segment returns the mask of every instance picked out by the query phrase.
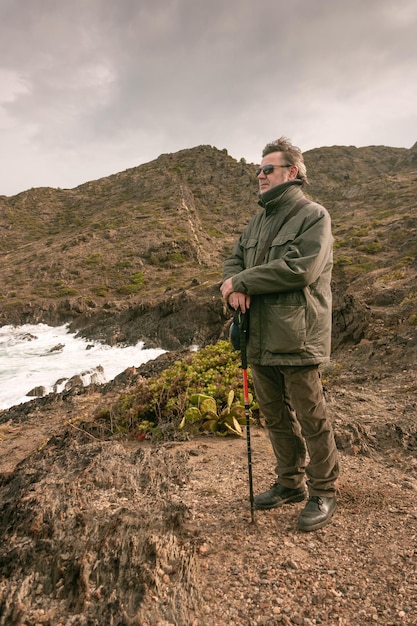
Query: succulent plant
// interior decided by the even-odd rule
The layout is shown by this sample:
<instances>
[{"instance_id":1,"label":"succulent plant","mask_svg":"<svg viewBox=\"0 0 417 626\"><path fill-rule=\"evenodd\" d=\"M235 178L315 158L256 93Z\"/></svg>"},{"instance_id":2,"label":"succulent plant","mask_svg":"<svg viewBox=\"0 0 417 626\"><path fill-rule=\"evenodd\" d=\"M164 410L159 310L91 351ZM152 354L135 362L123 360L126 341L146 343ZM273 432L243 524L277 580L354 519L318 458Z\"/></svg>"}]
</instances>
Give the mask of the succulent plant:
<instances>
[{"instance_id":1,"label":"succulent plant","mask_svg":"<svg viewBox=\"0 0 417 626\"><path fill-rule=\"evenodd\" d=\"M228 341L219 341L187 355L184 359L177 361L163 371L160 375L147 379L142 378L135 389L127 394L121 395L112 406L100 411L99 417L109 421L112 432L131 432L137 437L174 439L181 437L189 437L200 432L212 433L218 436L243 436L242 427L246 421L242 384L242 373L239 353L233 349ZM252 413L258 409L250 392L249 397L249 417L253 421ZM250 389L252 384L250 369L247 370ZM242 390L240 395L235 394L238 389Z\"/></svg>"},{"instance_id":2,"label":"succulent plant","mask_svg":"<svg viewBox=\"0 0 417 626\"><path fill-rule=\"evenodd\" d=\"M201 393L192 394L189 400L191 405L185 411L178 427L179 431L183 429L189 424L198 425L200 431L212 432L219 436L225 436L229 435L242 436L243 432L242 425L246 425L246 411L245 406L235 399L235 393L233 389L228 392L227 405L219 410L215 398ZM258 408L256 404L253 404L253 397L250 393L249 401L250 403L249 409L249 421L253 424L252 410Z\"/></svg>"}]
</instances>

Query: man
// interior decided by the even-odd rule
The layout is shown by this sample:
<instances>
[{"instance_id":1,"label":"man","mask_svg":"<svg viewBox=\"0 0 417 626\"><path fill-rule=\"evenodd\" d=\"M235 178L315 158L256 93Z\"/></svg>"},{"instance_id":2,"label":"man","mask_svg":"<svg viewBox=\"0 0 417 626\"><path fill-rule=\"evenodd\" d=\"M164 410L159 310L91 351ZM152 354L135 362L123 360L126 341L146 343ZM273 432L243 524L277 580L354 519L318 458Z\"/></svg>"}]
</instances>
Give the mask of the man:
<instances>
[{"instance_id":1,"label":"man","mask_svg":"<svg viewBox=\"0 0 417 626\"><path fill-rule=\"evenodd\" d=\"M221 293L231 307L244 313L250 309L247 353L257 399L266 424L276 460L276 483L268 490L255 497L254 504L256 509L269 509L306 499L306 477L309 499L298 520L298 529L312 532L328 523L336 509L336 480L339 473L338 456L331 424L327 416L319 370L319 365L330 360L332 302L331 275L333 261L331 219L325 208L305 198L301 188L308 180L302 152L286 138L282 137L264 148L260 168L256 171L259 183L259 203L262 208L251 220L236 244L230 257L225 260ZM265 251L265 245L272 233L274 238ZM265 255L261 260L256 257L264 251Z\"/></svg>"}]
</instances>

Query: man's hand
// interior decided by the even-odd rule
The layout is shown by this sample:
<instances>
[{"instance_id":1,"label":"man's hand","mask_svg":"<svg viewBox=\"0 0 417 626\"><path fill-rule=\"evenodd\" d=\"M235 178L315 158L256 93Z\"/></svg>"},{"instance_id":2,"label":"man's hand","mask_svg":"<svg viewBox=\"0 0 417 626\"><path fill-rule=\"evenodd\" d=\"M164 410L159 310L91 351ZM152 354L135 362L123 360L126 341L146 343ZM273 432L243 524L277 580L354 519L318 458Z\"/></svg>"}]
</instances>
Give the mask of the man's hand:
<instances>
[{"instance_id":1,"label":"man's hand","mask_svg":"<svg viewBox=\"0 0 417 626\"><path fill-rule=\"evenodd\" d=\"M241 312L244 313L250 308L250 295L241 292L237 292L233 291L232 279L230 278L225 280L220 289L223 297L229 304L232 308L236 310L240 308Z\"/></svg>"},{"instance_id":2,"label":"man's hand","mask_svg":"<svg viewBox=\"0 0 417 626\"><path fill-rule=\"evenodd\" d=\"M227 278L222 284L220 288L223 297L227 302L229 297L233 292L233 289L232 278Z\"/></svg>"},{"instance_id":3,"label":"man's hand","mask_svg":"<svg viewBox=\"0 0 417 626\"><path fill-rule=\"evenodd\" d=\"M249 295L241 292L233 292L229 297L228 301L231 307L236 310L240 307L241 312L244 313L250 308L250 303L251 299Z\"/></svg>"}]
</instances>

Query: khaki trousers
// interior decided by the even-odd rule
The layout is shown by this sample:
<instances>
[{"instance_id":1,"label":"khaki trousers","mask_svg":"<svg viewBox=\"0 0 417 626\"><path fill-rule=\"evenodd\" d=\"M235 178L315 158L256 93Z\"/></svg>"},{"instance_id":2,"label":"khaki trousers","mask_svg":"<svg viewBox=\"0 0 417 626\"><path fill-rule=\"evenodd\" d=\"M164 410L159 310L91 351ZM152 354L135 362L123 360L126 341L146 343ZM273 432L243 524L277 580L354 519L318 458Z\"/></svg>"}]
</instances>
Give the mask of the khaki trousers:
<instances>
[{"instance_id":1,"label":"khaki trousers","mask_svg":"<svg viewBox=\"0 0 417 626\"><path fill-rule=\"evenodd\" d=\"M332 496L336 493L335 482L339 474L338 455L331 424L327 416L325 403L318 365L308 366L267 366L251 365L251 369L256 397L265 420L270 439L277 462L276 470L278 483L288 488L298 488L302 486L306 477L310 496ZM308 452L309 461L306 466Z\"/></svg>"}]
</instances>

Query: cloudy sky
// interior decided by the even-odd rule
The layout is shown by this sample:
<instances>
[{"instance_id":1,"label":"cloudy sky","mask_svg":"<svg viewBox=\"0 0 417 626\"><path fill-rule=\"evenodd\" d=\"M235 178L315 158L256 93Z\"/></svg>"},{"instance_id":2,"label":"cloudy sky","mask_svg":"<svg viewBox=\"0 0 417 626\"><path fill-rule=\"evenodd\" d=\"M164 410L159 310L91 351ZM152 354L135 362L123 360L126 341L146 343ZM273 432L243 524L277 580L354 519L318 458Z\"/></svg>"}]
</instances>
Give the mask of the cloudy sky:
<instances>
[{"instance_id":1,"label":"cloudy sky","mask_svg":"<svg viewBox=\"0 0 417 626\"><path fill-rule=\"evenodd\" d=\"M0 195L12 195L32 187L46 186L67 188L147 162L165 153L207 144L226 150L235 158L257 163L264 144L284 134L303 150L330 145L385 145L410 148L417 140L417 0L211 0L0 0Z\"/></svg>"}]
</instances>

